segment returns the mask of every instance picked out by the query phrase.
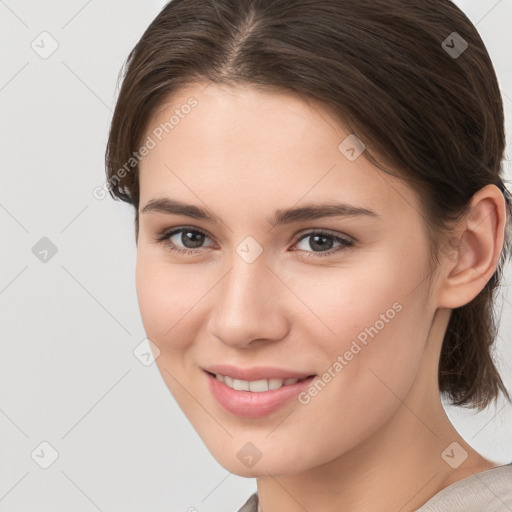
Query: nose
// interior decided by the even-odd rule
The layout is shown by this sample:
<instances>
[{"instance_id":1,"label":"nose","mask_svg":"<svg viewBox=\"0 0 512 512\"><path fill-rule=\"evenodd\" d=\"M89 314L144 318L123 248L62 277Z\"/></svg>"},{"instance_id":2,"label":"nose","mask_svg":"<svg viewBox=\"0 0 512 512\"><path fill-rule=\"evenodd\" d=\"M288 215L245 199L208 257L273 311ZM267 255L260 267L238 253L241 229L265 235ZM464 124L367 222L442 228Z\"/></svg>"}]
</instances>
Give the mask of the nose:
<instances>
[{"instance_id":1,"label":"nose","mask_svg":"<svg viewBox=\"0 0 512 512\"><path fill-rule=\"evenodd\" d=\"M210 324L210 332L225 344L235 348L242 348L254 346L255 342L262 343L264 340L270 342L285 338L289 328L286 312L286 293L290 293L268 265L263 256L258 257L255 261L248 263L237 254L233 255L231 267L221 280L213 297L215 303L211 311Z\"/></svg>"}]
</instances>

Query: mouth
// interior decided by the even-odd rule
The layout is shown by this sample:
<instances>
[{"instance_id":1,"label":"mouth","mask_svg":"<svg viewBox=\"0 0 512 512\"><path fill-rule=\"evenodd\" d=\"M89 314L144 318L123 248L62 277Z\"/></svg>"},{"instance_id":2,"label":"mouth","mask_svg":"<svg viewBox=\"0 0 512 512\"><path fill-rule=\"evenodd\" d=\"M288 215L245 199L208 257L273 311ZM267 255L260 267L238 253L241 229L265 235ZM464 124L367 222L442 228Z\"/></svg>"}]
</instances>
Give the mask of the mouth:
<instances>
[{"instance_id":1,"label":"mouth","mask_svg":"<svg viewBox=\"0 0 512 512\"><path fill-rule=\"evenodd\" d=\"M292 377L272 377L267 379L247 380L239 379L229 375L204 370L204 374L207 380L207 384L212 395L224 410L236 416L253 419L261 418L279 410L283 406L294 399L312 383L317 375L312 375Z\"/></svg>"}]
</instances>

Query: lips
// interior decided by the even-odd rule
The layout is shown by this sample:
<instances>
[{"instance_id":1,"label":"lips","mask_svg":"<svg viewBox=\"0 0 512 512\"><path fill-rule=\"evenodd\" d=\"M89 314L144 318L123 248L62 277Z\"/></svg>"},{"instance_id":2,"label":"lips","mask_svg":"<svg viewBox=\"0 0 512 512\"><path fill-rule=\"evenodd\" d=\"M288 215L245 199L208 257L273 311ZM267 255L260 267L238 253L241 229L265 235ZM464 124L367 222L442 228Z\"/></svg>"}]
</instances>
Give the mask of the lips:
<instances>
[{"instance_id":1,"label":"lips","mask_svg":"<svg viewBox=\"0 0 512 512\"><path fill-rule=\"evenodd\" d=\"M290 385L280 387L279 389L259 392L242 391L233 389L218 380L209 373L204 372L210 392L224 410L236 416L248 418L261 418L276 412L283 406L294 399L311 384L314 377L307 378Z\"/></svg>"},{"instance_id":2,"label":"lips","mask_svg":"<svg viewBox=\"0 0 512 512\"><path fill-rule=\"evenodd\" d=\"M207 368L203 368L209 389L213 396L224 409L234 415L249 418L261 418L275 412L295 397L302 391L309 386L315 377L312 373L274 367L261 367L243 368L226 365L215 365ZM266 390L263 385L265 380L268 384L274 381L281 382L280 387ZM252 392L251 388L252 384L256 386ZM287 380L288 384L284 385Z\"/></svg>"}]
</instances>

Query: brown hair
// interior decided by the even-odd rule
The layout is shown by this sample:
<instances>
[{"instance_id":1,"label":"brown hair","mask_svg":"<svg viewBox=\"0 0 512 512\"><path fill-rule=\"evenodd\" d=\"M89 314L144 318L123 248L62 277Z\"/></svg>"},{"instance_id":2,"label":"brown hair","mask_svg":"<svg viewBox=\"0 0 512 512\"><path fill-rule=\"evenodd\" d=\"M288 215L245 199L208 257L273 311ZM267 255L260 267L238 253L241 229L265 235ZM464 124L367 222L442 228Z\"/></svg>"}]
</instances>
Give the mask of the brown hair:
<instances>
[{"instance_id":1,"label":"brown hair","mask_svg":"<svg viewBox=\"0 0 512 512\"><path fill-rule=\"evenodd\" d=\"M111 195L135 206L136 239L138 235L139 180L137 152L155 111L183 86L200 82L254 87L266 91L290 91L317 102L366 144L365 157L382 170L407 180L420 199L433 262L438 256L442 241L450 238L450 222L462 220L476 191L489 184L497 185L508 195L500 174L505 145L503 105L493 65L484 44L470 20L450 0L173 0L161 10L129 55L122 71L124 77L113 116L106 153L107 182ZM469 303L453 310L443 342L439 365L439 388L452 404L483 409L501 392L511 400L491 356L497 329L497 320L492 309L506 258L510 255L510 199L507 200L507 234L497 269L478 296Z\"/></svg>"}]
</instances>

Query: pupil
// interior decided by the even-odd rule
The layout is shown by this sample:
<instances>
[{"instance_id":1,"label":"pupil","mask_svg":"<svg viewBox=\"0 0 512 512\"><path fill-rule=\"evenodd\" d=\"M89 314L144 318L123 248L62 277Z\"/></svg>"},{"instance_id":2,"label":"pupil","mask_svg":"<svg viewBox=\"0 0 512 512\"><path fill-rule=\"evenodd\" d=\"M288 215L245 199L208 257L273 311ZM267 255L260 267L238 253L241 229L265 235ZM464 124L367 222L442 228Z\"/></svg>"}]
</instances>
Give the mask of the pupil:
<instances>
[{"instance_id":1,"label":"pupil","mask_svg":"<svg viewBox=\"0 0 512 512\"><path fill-rule=\"evenodd\" d=\"M196 248L201 247L203 240L203 236L201 233L189 232L183 232L182 235L182 243L188 248ZM188 245L190 243L193 245Z\"/></svg>"},{"instance_id":2,"label":"pupil","mask_svg":"<svg viewBox=\"0 0 512 512\"><path fill-rule=\"evenodd\" d=\"M312 242L310 242L310 246L315 250L315 245L317 245L317 249L320 250L330 249L332 246L332 242L331 240L331 244L319 243L316 241L320 239L327 240L325 239L330 239L330 237L323 235L314 235L312 238ZM330 247L326 247L327 244Z\"/></svg>"}]
</instances>

